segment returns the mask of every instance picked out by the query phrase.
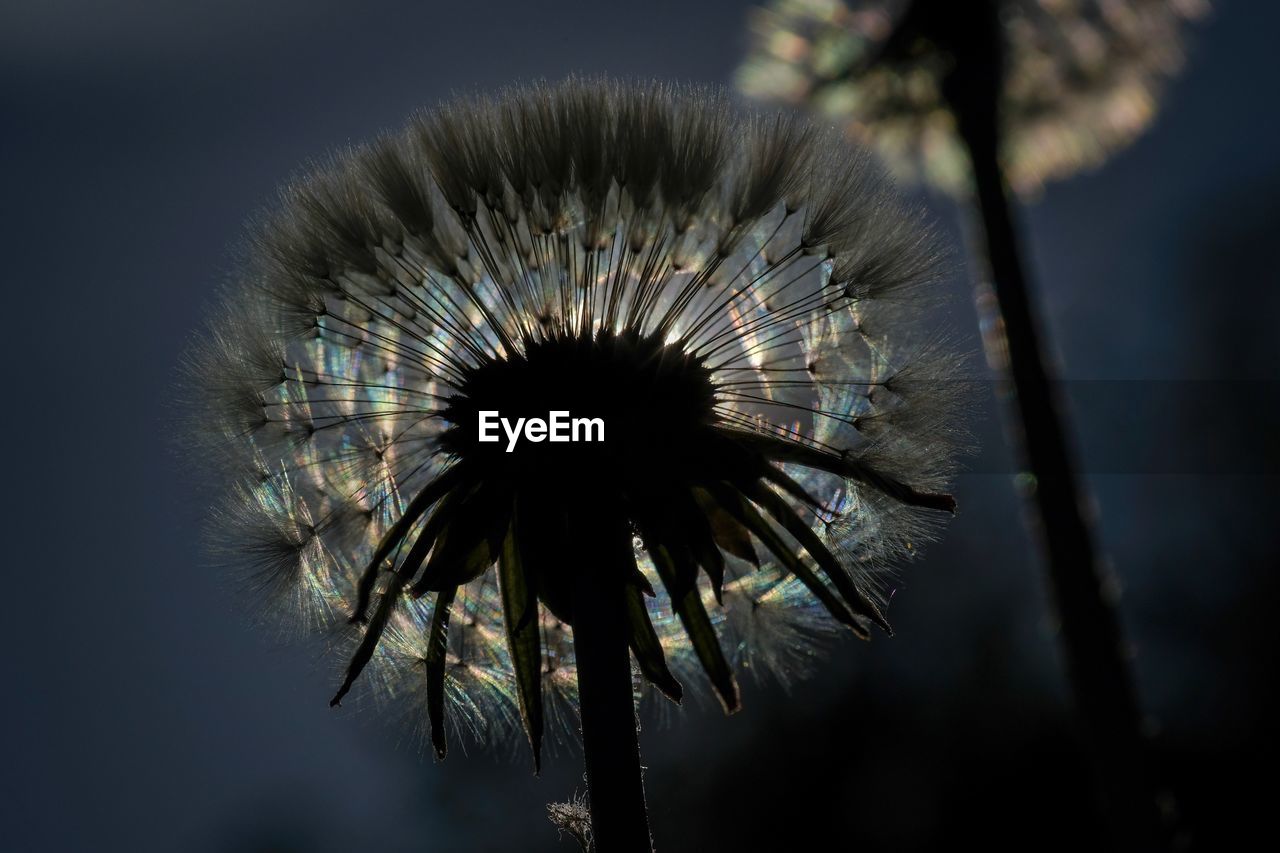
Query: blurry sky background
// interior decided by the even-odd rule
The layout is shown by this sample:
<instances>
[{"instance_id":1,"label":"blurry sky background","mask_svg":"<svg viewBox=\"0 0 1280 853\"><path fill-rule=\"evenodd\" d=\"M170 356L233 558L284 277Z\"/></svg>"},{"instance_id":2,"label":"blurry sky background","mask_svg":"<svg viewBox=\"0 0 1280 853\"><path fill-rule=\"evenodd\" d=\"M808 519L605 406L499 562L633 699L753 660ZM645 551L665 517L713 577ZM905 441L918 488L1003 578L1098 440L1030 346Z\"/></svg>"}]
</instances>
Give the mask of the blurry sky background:
<instances>
[{"instance_id":1,"label":"blurry sky background","mask_svg":"<svg viewBox=\"0 0 1280 853\"><path fill-rule=\"evenodd\" d=\"M328 709L334 673L310 647L291 646L248 622L239 590L202 566L202 499L173 443L178 361L216 287L230 272L243 221L309 159L401 124L409 111L459 92L577 71L726 83L747 47L747 2L317 2L8 1L0 9L0 236L6 333L7 559L0 850L331 851L575 850L544 818L544 805L582 788L579 757L565 751L535 780L524 748L506 756L456 750L438 766L413 745L411 733L372 714ZM1280 30L1280 4L1216 0L1214 16L1190 34L1190 60L1154 128L1100 171L1054 186L1025 214L1046 315L1061 355L1107 549L1120 574L1141 689L1189 831L1208 849L1269 821L1272 797L1246 774L1274 764L1275 669L1280 333L1275 249L1280 179L1275 33ZM839 645L819 676L790 690L748 689L740 715L695 706L642 732L651 815L660 850L719 850L776 839L792 848L833 837L858 850L910 850L965 843L1087 849L1095 831L1086 755L1073 726L1039 578L1011 484L1012 462L990 395L976 404L981 451L957 486L961 512L927 558L906 572L893 609L897 638ZM956 269L952 325L979 351L966 271ZM962 248L959 211L935 199L939 220Z\"/></svg>"}]
</instances>

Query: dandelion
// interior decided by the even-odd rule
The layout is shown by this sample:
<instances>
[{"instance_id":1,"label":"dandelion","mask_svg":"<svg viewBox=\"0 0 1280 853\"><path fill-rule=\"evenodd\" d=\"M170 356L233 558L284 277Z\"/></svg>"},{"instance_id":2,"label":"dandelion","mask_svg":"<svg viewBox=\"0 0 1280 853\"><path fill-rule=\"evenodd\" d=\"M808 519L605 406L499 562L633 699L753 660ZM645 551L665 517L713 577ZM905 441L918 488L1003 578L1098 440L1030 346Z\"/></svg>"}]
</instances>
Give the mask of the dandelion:
<instances>
[{"instance_id":1,"label":"dandelion","mask_svg":"<svg viewBox=\"0 0 1280 853\"><path fill-rule=\"evenodd\" d=\"M949 106L948 78L955 65L956 42L968 40L969 23L981 17L975 6L946 0L880 0L844 3L839 0L778 0L753 15L754 50L737 75L741 90L764 100L804 104L846 125L850 133L875 145L899 174L963 197L973 182L967 154ZM1206 12L1207 0L999 0L1000 25L1008 72L1001 83L1001 164L1012 188L1022 196L1036 196L1046 183L1101 164L1113 152L1131 143L1154 120L1161 88L1186 60L1180 26Z\"/></svg>"},{"instance_id":2,"label":"dandelion","mask_svg":"<svg viewBox=\"0 0 1280 853\"><path fill-rule=\"evenodd\" d=\"M1045 182L1100 163L1113 151L1135 138L1154 118L1159 86L1183 64L1180 24L1206 12L1205 0L873 0L846 5L838 0L779 0L756 18L757 50L740 71L740 86L757 96L807 105L846 122L851 135L873 140L899 170L975 203L977 247L995 288L980 284L977 301L990 363L1012 377L1027 471L1020 476L1035 504L1069 673L1080 711L1094 740L1120 848L1147 847L1169 833L1148 768L1139 707L1108 577L1086 509L1092 502L1077 475L1062 406L1052 382L1009 198L1011 190L1025 197L1037 194Z\"/></svg>"},{"instance_id":3,"label":"dandelion","mask_svg":"<svg viewBox=\"0 0 1280 853\"><path fill-rule=\"evenodd\" d=\"M231 481L216 526L225 548L254 564L266 606L334 639L346 662L335 705L363 678L380 698L405 701L441 758L460 732L488 741L518 722L538 767L546 729L581 725L594 841L599 849L649 849L636 731L632 658L641 685L679 703L688 683L706 682L728 712L740 705L734 666L793 677L807 662L803 649L838 625L865 639L875 625L887 631L885 568L910 557L955 502L945 492L957 434L954 354L920 328L919 307L937 274L939 255L918 217L895 199L860 154L799 118L735 113L722 93L692 88L573 81L455 102L416 118L404 132L348 152L284 189L278 209L256 224L242 283L230 289L192 361L210 455Z\"/></svg>"}]
</instances>

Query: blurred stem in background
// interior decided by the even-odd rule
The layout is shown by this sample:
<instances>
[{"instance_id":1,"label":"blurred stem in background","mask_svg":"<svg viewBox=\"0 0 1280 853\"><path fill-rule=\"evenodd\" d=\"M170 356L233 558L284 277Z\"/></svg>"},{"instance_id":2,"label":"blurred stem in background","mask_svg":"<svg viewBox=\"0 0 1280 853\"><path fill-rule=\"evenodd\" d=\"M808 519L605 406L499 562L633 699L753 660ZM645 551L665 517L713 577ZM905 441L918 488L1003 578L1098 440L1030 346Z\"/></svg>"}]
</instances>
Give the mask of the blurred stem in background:
<instances>
[{"instance_id":1,"label":"blurred stem in background","mask_svg":"<svg viewBox=\"0 0 1280 853\"><path fill-rule=\"evenodd\" d=\"M1094 750L1107 816L1118 848L1128 850L1168 848L1171 822L1161 812L1142 727L1142 719L1115 601L1115 585L1102 563L1089 517L1092 500L1076 473L1062 404L1052 380L1011 207L1007 183L999 162L1000 138L999 108L1006 46L1000 30L998 2L986 0L966 8L964 31L950 34L955 62L944 90L971 160L980 227L975 231L974 249L983 253L996 296L994 334L984 335L991 364L1007 368L1020 428L1016 429L1030 478L1028 492L1034 502L1052 597L1060 624L1062 651L1075 699Z\"/></svg>"}]
</instances>

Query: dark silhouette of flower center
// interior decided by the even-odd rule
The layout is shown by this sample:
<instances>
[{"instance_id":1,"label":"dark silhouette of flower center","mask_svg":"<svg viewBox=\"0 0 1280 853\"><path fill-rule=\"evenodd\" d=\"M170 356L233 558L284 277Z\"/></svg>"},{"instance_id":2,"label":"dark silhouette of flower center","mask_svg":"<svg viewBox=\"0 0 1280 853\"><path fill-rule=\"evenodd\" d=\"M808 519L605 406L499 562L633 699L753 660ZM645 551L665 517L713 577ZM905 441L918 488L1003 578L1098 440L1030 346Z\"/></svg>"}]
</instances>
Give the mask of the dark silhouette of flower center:
<instances>
[{"instance_id":1,"label":"dark silhouette of flower center","mask_svg":"<svg viewBox=\"0 0 1280 853\"><path fill-rule=\"evenodd\" d=\"M666 344L656 335L602 333L594 337L558 335L529 343L523 353L489 361L471 369L441 415L451 425L441 439L441 448L468 463L476 480L521 491L536 490L542 500L557 501L565 490L577 491L593 483L603 499L615 500L652 491L648 483L671 485L708 472L706 450L716 421L714 388L709 371L678 344Z\"/></svg>"},{"instance_id":2,"label":"dark silhouette of flower center","mask_svg":"<svg viewBox=\"0 0 1280 853\"><path fill-rule=\"evenodd\" d=\"M975 14L974 8L947 0L914 0L897 26L893 35L882 48L881 59L891 62L911 61L937 48L952 51L981 35L988 21L982 14ZM989 8L996 8L1000 4L996 3Z\"/></svg>"}]
</instances>

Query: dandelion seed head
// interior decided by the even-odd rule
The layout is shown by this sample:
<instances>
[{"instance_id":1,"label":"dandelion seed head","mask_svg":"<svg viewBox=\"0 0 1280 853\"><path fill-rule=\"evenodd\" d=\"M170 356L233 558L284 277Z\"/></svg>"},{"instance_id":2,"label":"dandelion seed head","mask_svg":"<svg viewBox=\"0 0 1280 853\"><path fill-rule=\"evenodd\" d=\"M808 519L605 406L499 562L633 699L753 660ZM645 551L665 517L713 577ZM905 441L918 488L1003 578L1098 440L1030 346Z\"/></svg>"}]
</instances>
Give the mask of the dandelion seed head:
<instances>
[{"instance_id":1,"label":"dandelion seed head","mask_svg":"<svg viewBox=\"0 0 1280 853\"><path fill-rule=\"evenodd\" d=\"M406 712L440 755L457 736L488 742L522 728L538 749L544 729L576 729L577 679L572 625L582 605L574 567L597 559L624 592L638 694L708 687L729 710L737 706L734 667L788 681L804 674L840 624L861 636L885 620L884 568L913 556L952 502L941 492L954 468L963 396L943 387L957 367L953 349L919 330L942 257L920 215L902 204L860 150L794 116L738 112L723 93L700 88L574 80L456 101L416 117L405 131L344 152L285 188L274 211L252 222L249 259L194 351L188 375L199 394L200 451L227 485L214 526L222 552L250 566L264 608L331 640L332 656L348 663L338 702L363 671L374 698ZM481 411L530 418L557 409L604 420L604 442L525 442L516 448L478 441Z\"/></svg>"},{"instance_id":2,"label":"dandelion seed head","mask_svg":"<svg viewBox=\"0 0 1280 853\"><path fill-rule=\"evenodd\" d=\"M948 0L775 0L753 14L754 47L736 76L740 89L750 96L777 103L804 104L843 124L850 136L873 143L897 174L959 196L968 193L971 175L944 96L944 83L954 64L949 47L926 24L935 19L944 34L961 28L940 22L944 14L973 14ZM1004 166L1011 185L1022 195L1036 195L1046 183L1099 165L1114 151L1132 142L1154 119L1162 86L1185 62L1181 25L1208 12L1207 0L1000 0L1000 21L1008 53L1003 94Z\"/></svg>"}]
</instances>

